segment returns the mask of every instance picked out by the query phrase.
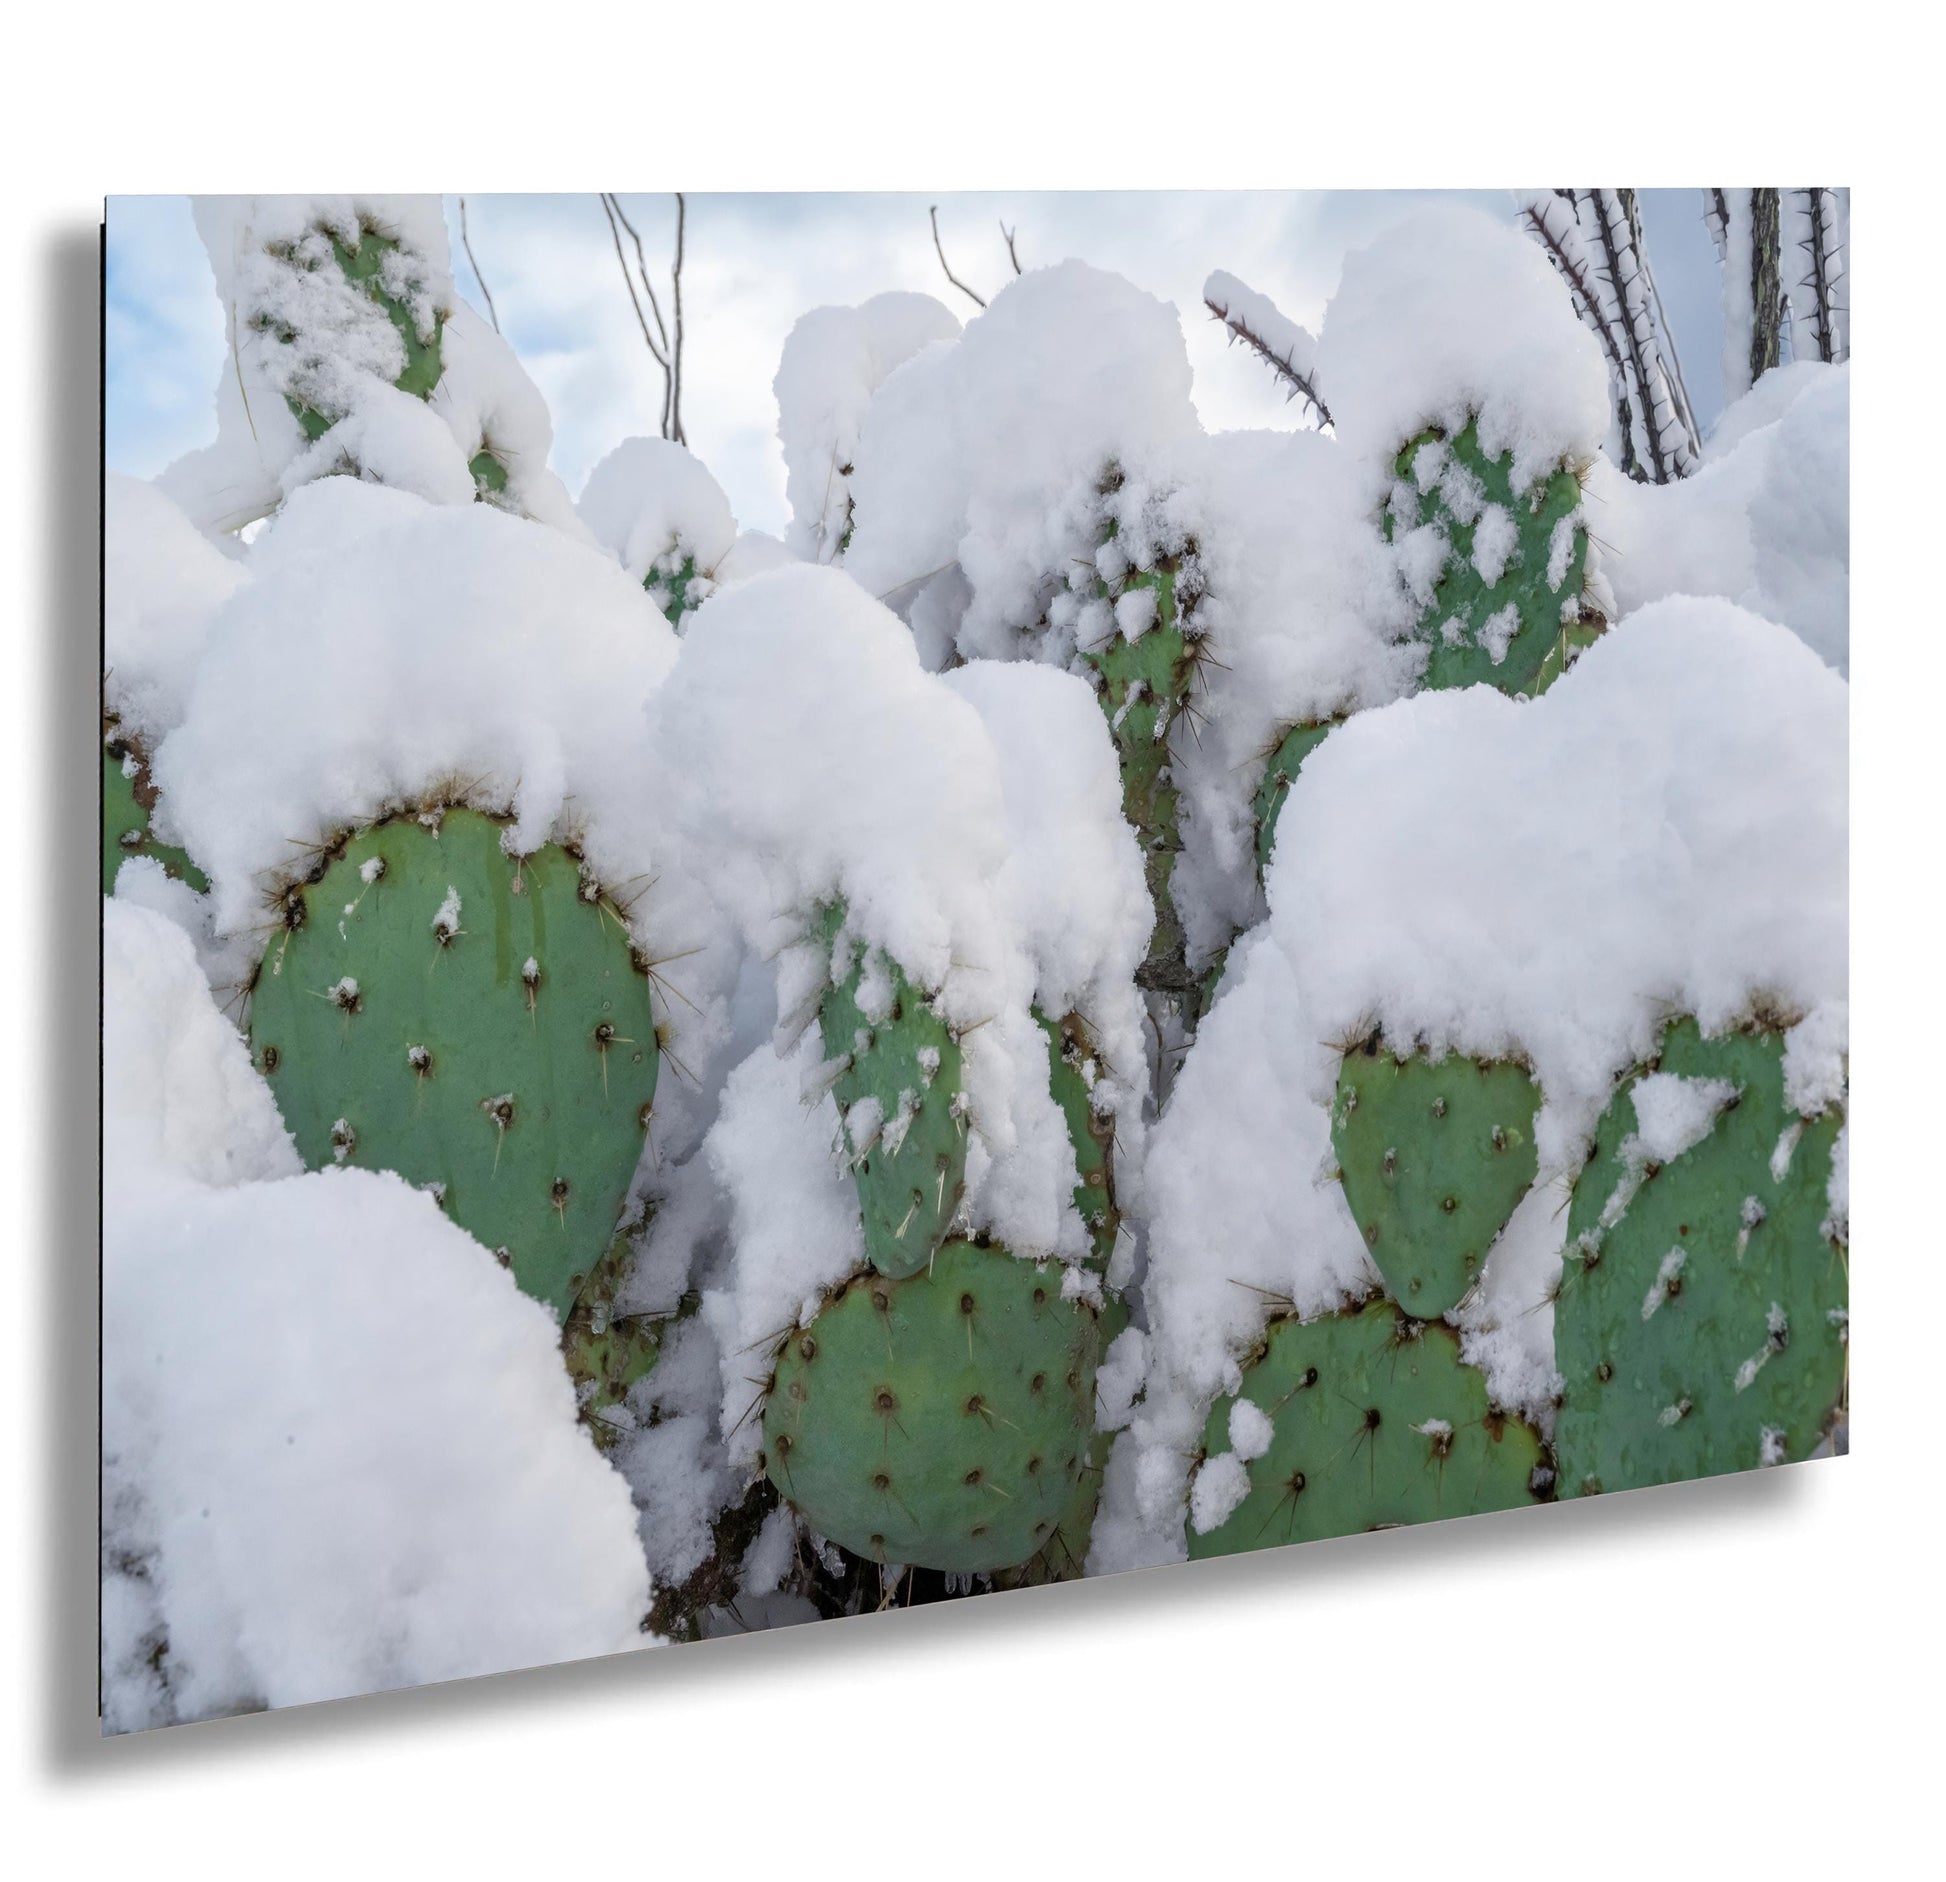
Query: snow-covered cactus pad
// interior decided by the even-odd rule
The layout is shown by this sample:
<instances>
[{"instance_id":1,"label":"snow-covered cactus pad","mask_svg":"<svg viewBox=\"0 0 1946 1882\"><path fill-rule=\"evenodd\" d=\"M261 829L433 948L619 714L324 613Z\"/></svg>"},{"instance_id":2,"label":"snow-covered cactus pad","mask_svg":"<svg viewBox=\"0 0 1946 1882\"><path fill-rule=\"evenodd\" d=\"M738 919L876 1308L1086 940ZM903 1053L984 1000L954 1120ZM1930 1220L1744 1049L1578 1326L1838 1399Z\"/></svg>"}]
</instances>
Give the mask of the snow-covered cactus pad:
<instances>
[{"instance_id":1,"label":"snow-covered cactus pad","mask_svg":"<svg viewBox=\"0 0 1946 1882\"><path fill-rule=\"evenodd\" d=\"M665 1318L625 1307L636 1252L632 1236L619 1233L578 1289L562 1335L563 1354L576 1386L580 1409L599 1446L612 1444L619 1428L608 1414L626 1402L630 1389L650 1374L661 1355Z\"/></svg>"},{"instance_id":2,"label":"snow-covered cactus pad","mask_svg":"<svg viewBox=\"0 0 1946 1882\"><path fill-rule=\"evenodd\" d=\"M1137 981L1151 991L1184 996L1194 989L1184 962L1186 942L1170 888L1181 846L1178 793L1171 773L1170 733L1187 700L1195 658L1183 626L1176 568L1165 563L1151 570L1130 572L1121 585L1115 611L1117 629L1102 646L1085 651L1083 657L1098 678L1122 773L1124 815L1141 842L1146 878L1156 918L1148 955Z\"/></svg>"},{"instance_id":3,"label":"snow-covered cactus pad","mask_svg":"<svg viewBox=\"0 0 1946 1882\"><path fill-rule=\"evenodd\" d=\"M1192 1489L1188 1549L1194 1558L1520 1506L1551 1494L1553 1478L1533 1428L1492 1408L1481 1373L1460 1361L1458 1338L1447 1326L1408 1318L1388 1301L1304 1322L1290 1316L1271 1323L1263 1350L1244 1373L1241 1393L1217 1400L1208 1417L1202 1463Z\"/></svg>"},{"instance_id":4,"label":"snow-covered cactus pad","mask_svg":"<svg viewBox=\"0 0 1946 1882\"><path fill-rule=\"evenodd\" d=\"M1580 512L1580 484L1573 470L1561 466L1525 489L1514 486L1512 452L1491 456L1482 448L1475 421L1453 437L1429 429L1405 444L1394 463L1398 478L1382 522L1386 538L1401 550L1401 570L1420 612L1417 634L1429 647L1424 684L1435 689L1486 682L1510 693L1535 693L1564 668L1572 634L1581 645L1596 632L1596 618L1583 599L1588 543Z\"/></svg>"},{"instance_id":5,"label":"snow-covered cactus pad","mask_svg":"<svg viewBox=\"0 0 1946 1882\"><path fill-rule=\"evenodd\" d=\"M1588 1494L1797 1460L1809 1456L1841 1415L1847 1380L1848 1251L1831 1200L1834 1154L1843 1123L1837 1104L1805 1117L1787 1093L1787 1047L1778 1033L1754 1030L1706 1038L1685 1019L1665 1033L1658 1062L1625 1081L1600 1122L1593 1152L1576 1185L1555 1318L1556 1362L1566 1387L1555 1435L1565 1493Z\"/></svg>"},{"instance_id":6,"label":"snow-covered cactus pad","mask_svg":"<svg viewBox=\"0 0 1946 1882\"><path fill-rule=\"evenodd\" d=\"M968 1573L1018 1566L1045 1548L1075 1496L1094 1422L1094 1378L1099 1349L1098 1316L1084 1302L1064 1297L1058 1270L1017 1259L1007 1251L954 1240L941 1248L927 1270L899 1279L863 1274L844 1286L807 1325L790 1332L778 1355L764 1410L764 1465L773 1482L820 1532L866 1559Z\"/></svg>"},{"instance_id":7,"label":"snow-covered cactus pad","mask_svg":"<svg viewBox=\"0 0 1946 1882\"><path fill-rule=\"evenodd\" d=\"M832 978L819 1006L822 1035L862 1208L868 1256L878 1272L907 1276L931 1261L959 1207L965 1181L966 1125L959 1045L926 996L882 950L859 946L845 931L844 909L835 905L822 913L820 939L832 966Z\"/></svg>"},{"instance_id":8,"label":"snow-covered cactus pad","mask_svg":"<svg viewBox=\"0 0 1946 1882\"><path fill-rule=\"evenodd\" d=\"M1480 1062L1455 1053L1435 1061L1423 1055L1395 1057L1375 1033L1345 1056L1332 1115L1332 1142L1349 1206L1369 1253L1394 1299L1415 1317L1432 1318L1448 1313L1478 1282L1489 1251L1538 1173L1534 1125L1541 1097L1526 1070L1512 1062Z\"/></svg>"},{"instance_id":9,"label":"snow-covered cactus pad","mask_svg":"<svg viewBox=\"0 0 1946 1882\"><path fill-rule=\"evenodd\" d=\"M1073 1193L1075 1205L1090 1233L1093 1266L1104 1271L1115 1251L1122 1217L1116 1201L1114 1178L1115 1119L1096 1111L1092 1096L1104 1069L1086 1023L1079 1014L1070 1014L1058 1023L1039 1016L1049 1041L1051 1094L1064 1115L1080 1181Z\"/></svg>"},{"instance_id":10,"label":"snow-covered cactus pad","mask_svg":"<svg viewBox=\"0 0 1946 1882\"><path fill-rule=\"evenodd\" d=\"M659 1060L647 967L613 903L567 851L551 844L524 858L505 853L500 823L473 809L450 809L434 826L407 815L363 829L325 856L313 882L286 892L283 929L270 940L255 987L250 1022L253 1049L307 1166L390 1169L436 1193L450 1217L509 1262L521 1286L565 1318L611 1240L647 1131Z\"/></svg>"}]
</instances>

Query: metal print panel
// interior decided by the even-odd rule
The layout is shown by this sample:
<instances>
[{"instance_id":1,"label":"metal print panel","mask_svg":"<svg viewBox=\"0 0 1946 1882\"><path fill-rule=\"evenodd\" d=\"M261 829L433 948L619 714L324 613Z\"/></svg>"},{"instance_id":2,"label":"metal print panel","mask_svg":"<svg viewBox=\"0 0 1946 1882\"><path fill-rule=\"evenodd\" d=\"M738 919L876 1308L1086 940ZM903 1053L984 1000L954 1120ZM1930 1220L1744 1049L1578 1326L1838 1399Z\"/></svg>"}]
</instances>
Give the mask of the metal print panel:
<instances>
[{"instance_id":1,"label":"metal print panel","mask_svg":"<svg viewBox=\"0 0 1946 1882\"><path fill-rule=\"evenodd\" d=\"M1790 189L1217 196L117 199L109 209L102 860L104 984L102 1722L115 1732L1773 1466L1844 1450L1847 1431L1848 191Z\"/></svg>"}]
</instances>

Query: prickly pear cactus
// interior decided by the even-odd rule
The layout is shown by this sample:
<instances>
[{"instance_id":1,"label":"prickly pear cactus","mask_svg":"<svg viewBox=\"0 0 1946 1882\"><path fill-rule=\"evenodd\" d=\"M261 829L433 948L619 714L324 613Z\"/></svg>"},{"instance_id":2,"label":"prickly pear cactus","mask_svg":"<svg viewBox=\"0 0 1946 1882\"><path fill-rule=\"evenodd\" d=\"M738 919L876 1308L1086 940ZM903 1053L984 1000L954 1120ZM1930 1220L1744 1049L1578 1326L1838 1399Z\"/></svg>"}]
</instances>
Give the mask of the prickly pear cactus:
<instances>
[{"instance_id":1,"label":"prickly pear cactus","mask_svg":"<svg viewBox=\"0 0 1946 1882\"><path fill-rule=\"evenodd\" d=\"M1135 639L1117 631L1101 646L1082 655L1097 677L1122 775L1124 814L1141 843L1147 885L1156 916L1148 957L1136 974L1139 986L1188 1005L1197 992L1186 963L1186 940L1170 889L1181 847L1179 799L1170 768L1170 730L1186 706L1195 657L1183 627L1175 568L1164 564L1149 572L1131 572L1121 584L1120 594L1153 593L1154 619Z\"/></svg>"},{"instance_id":2,"label":"prickly pear cactus","mask_svg":"<svg viewBox=\"0 0 1946 1882\"><path fill-rule=\"evenodd\" d=\"M395 329L402 351L403 367L389 382L412 397L430 399L441 378L444 311L434 305L413 255L375 228L363 226L350 247L339 232L317 227L299 242L272 248L270 254L292 272L292 286L254 314L251 325L291 352L281 376L285 401L308 441L314 443L347 414L348 406L341 378L348 365L341 356L342 338L327 295L310 292L308 281L333 268L346 286L375 305ZM481 496L504 494L508 480L506 467L489 449L481 449L468 465Z\"/></svg>"},{"instance_id":3,"label":"prickly pear cactus","mask_svg":"<svg viewBox=\"0 0 1946 1882\"><path fill-rule=\"evenodd\" d=\"M681 631L687 614L695 611L714 589L715 583L699 569L693 553L679 542L673 544L652 566L643 583L651 599L673 628Z\"/></svg>"},{"instance_id":4,"label":"prickly pear cactus","mask_svg":"<svg viewBox=\"0 0 1946 1882\"><path fill-rule=\"evenodd\" d=\"M836 905L823 913L819 934L833 968L819 1012L827 1066L836 1069L832 1089L845 1124L846 1143L863 1213L867 1254L878 1272L896 1277L912 1274L929 1263L960 1206L965 1176L966 1130L961 1047L925 995L882 950L858 946L845 932L845 911Z\"/></svg>"},{"instance_id":5,"label":"prickly pear cactus","mask_svg":"<svg viewBox=\"0 0 1946 1882\"><path fill-rule=\"evenodd\" d=\"M1058 1022L1036 1015L1049 1040L1051 1094L1063 1112L1080 1179L1072 1198L1090 1234L1093 1252L1090 1265L1103 1272L1112 1258L1120 1230L1121 1215L1115 1199L1113 1158L1115 1134L1113 1118L1096 1112L1091 1098L1103 1068L1087 1026L1077 1013Z\"/></svg>"},{"instance_id":6,"label":"prickly pear cactus","mask_svg":"<svg viewBox=\"0 0 1946 1882\"><path fill-rule=\"evenodd\" d=\"M1264 775L1253 801L1256 836L1255 851L1258 877L1261 882L1273 851L1276 828L1285 801L1305 759L1343 719L1332 719L1295 724L1284 734L1266 761Z\"/></svg>"},{"instance_id":7,"label":"prickly pear cactus","mask_svg":"<svg viewBox=\"0 0 1946 1882\"><path fill-rule=\"evenodd\" d=\"M1073 1503L1094 1425L1094 1377L1101 1343L1097 1315L1086 1303L1063 1298L1060 1271L1017 1259L1005 1250L955 1240L941 1247L929 1268L902 1278L867 1273L854 1278L780 1348L763 1409L764 1466L775 1487L824 1535L865 1559L972 1574L1019 1565L1042 1550Z\"/></svg>"},{"instance_id":8,"label":"prickly pear cactus","mask_svg":"<svg viewBox=\"0 0 1946 1882\"><path fill-rule=\"evenodd\" d=\"M1784 1098L1781 1035L1753 1030L1707 1040L1685 1019L1665 1033L1660 1060L1624 1083L1601 1120L1593 1153L1575 1187L1555 1316L1556 1363L1566 1385L1555 1437L1565 1494L1589 1494L1803 1459L1810 1455L1842 1412L1847 1382L1848 1259L1830 1224L1828 1195L1839 1115L1802 1119ZM1721 1100L1706 1135L1663 1165L1643 1155L1635 1099L1652 1073L1718 1083Z\"/></svg>"},{"instance_id":9,"label":"prickly pear cactus","mask_svg":"<svg viewBox=\"0 0 1946 1882\"><path fill-rule=\"evenodd\" d=\"M1534 1123L1541 1096L1526 1070L1509 1062L1478 1062L1453 1053L1436 1062L1421 1055L1396 1058L1375 1034L1344 1057L1332 1118L1332 1138L1347 1201L1367 1248L1395 1301L1415 1317L1434 1318L1449 1312L1475 1285L1493 1244L1538 1173Z\"/></svg>"},{"instance_id":10,"label":"prickly pear cactus","mask_svg":"<svg viewBox=\"0 0 1946 1882\"><path fill-rule=\"evenodd\" d=\"M1209 1513L1222 1515L1203 1531L1193 1517L1205 1491L1199 1475L1188 1538L1191 1557L1198 1558L1512 1507L1546 1499L1553 1479L1537 1434L1526 1424L1491 1407L1481 1373L1460 1361L1457 1336L1445 1325L1408 1319L1390 1301L1376 1300L1361 1308L1303 1323L1289 1317L1272 1323L1264 1349L1245 1372L1241 1395L1217 1400L1208 1419L1201 1472L1234 1477L1240 1500L1223 1496ZM1254 1425L1257 1442L1237 1446Z\"/></svg>"},{"instance_id":11,"label":"prickly pear cactus","mask_svg":"<svg viewBox=\"0 0 1946 1882\"><path fill-rule=\"evenodd\" d=\"M474 810L452 809L436 826L405 816L358 831L283 901L284 923L260 965L250 1016L251 1044L307 1165L389 1169L434 1192L453 1219L509 1262L520 1285L564 1317L609 1246L647 1131L659 1059L647 961L632 946L620 915L570 854L552 845L522 859L504 853L499 823Z\"/></svg>"},{"instance_id":12,"label":"prickly pear cactus","mask_svg":"<svg viewBox=\"0 0 1946 1882\"><path fill-rule=\"evenodd\" d=\"M1403 543L1410 531L1430 550L1445 544L1440 567L1423 603L1418 632L1430 649L1423 684L1432 689L1487 683L1509 693L1533 694L1559 673L1576 649L1569 636L1593 637L1596 618L1583 604L1588 538L1579 516L1581 493L1577 477L1563 467L1524 492L1512 489L1512 453L1490 459L1482 448L1471 421L1454 439L1432 429L1409 441L1397 455L1395 488L1382 522L1386 540ZM1408 570L1415 561L1415 544L1406 543Z\"/></svg>"},{"instance_id":13,"label":"prickly pear cactus","mask_svg":"<svg viewBox=\"0 0 1946 1882\"><path fill-rule=\"evenodd\" d=\"M158 841L152 833L151 820L157 794L150 778L147 761L136 740L122 733L112 715L104 715L102 794L102 893L111 895L122 864L131 856L148 856L159 862L169 876L183 881L199 893L207 891L209 882L184 849Z\"/></svg>"}]
</instances>

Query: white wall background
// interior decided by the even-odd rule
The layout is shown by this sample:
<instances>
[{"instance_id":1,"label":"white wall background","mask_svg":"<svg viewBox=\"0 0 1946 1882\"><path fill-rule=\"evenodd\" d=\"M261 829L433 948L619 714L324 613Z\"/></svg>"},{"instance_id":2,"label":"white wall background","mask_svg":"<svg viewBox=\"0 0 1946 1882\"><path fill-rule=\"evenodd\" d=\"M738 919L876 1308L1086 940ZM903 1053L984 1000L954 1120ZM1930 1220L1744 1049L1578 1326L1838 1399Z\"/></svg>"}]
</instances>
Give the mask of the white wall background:
<instances>
[{"instance_id":1,"label":"white wall background","mask_svg":"<svg viewBox=\"0 0 1946 1882\"><path fill-rule=\"evenodd\" d=\"M0 1126L11 1215L0 1375L5 1847L25 1877L957 1876L1878 1876L1920 1871L1934 1842L1939 1666L1937 1231L1937 929L1919 897L1937 846L1937 672L1926 373L1938 281L1918 187L1932 171L1928 62L1821 8L1725 18L1647 0L1621 13L1386 6L1351 24L1294 9L890 9L421 15L347 0L323 12L69 9L16 22L4 146L18 261L0 305L9 441L0 458L0 554L10 585L0 986L7 990ZM109 190L353 186L562 188L615 179L729 188L1458 183L1559 172L1667 183L1827 174L1854 185L1859 266L1857 580L1857 1453L1844 1462L704 1648L97 1744L92 1741L92 986L94 313L87 299L98 197Z\"/></svg>"}]
</instances>

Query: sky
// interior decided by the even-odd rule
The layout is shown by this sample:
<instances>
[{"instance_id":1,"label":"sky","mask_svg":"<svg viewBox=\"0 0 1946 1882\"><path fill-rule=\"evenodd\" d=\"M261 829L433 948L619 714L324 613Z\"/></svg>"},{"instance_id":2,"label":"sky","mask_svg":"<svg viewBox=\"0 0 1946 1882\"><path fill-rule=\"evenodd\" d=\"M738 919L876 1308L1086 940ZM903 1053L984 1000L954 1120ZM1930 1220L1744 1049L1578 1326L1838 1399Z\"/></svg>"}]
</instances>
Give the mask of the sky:
<instances>
[{"instance_id":1,"label":"sky","mask_svg":"<svg viewBox=\"0 0 1946 1882\"><path fill-rule=\"evenodd\" d=\"M1259 360L1232 344L1201 304L1201 285L1212 268L1229 269L1315 333L1347 252L1428 196L1464 199L1507 221L1515 213L1509 191L788 193L687 196L683 418L689 443L725 488L741 526L782 534L789 515L771 384L788 330L803 312L901 287L932 293L964 321L979 310L943 276L926 213L936 201L945 251L957 275L989 299L1013 273L1000 227L1012 229L1023 268L1074 256L1122 274L1179 309L1195 378L1194 395L1206 429L1296 426L1303 418ZM468 234L504 333L548 402L554 425L553 468L576 495L596 462L625 437L658 432L662 378L642 341L597 195L479 195L466 198ZM215 392L224 361L224 319L186 197L122 197L107 204L105 446L108 468L146 477L215 436ZM1641 192L1647 243L1699 423L1707 434L1721 408L1721 324L1716 262L1697 189ZM623 195L654 268L673 252L674 198ZM445 198L457 290L484 316L486 303L460 241L457 196Z\"/></svg>"}]
</instances>

